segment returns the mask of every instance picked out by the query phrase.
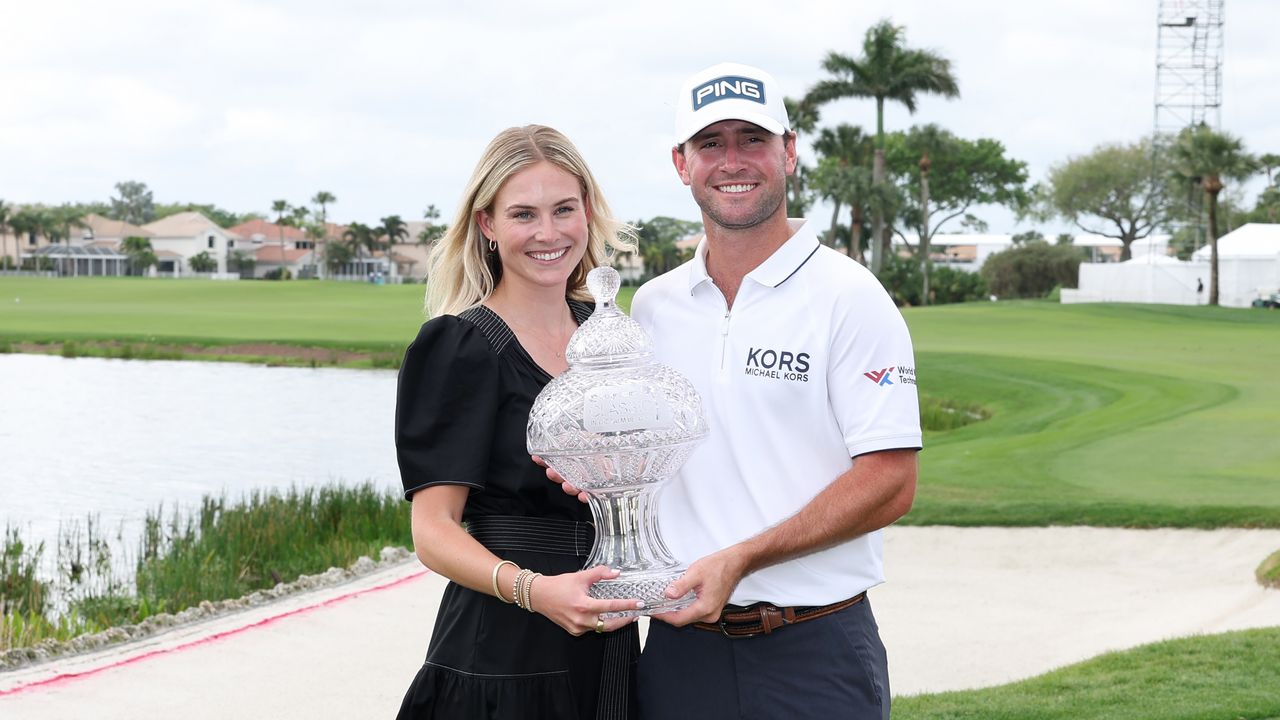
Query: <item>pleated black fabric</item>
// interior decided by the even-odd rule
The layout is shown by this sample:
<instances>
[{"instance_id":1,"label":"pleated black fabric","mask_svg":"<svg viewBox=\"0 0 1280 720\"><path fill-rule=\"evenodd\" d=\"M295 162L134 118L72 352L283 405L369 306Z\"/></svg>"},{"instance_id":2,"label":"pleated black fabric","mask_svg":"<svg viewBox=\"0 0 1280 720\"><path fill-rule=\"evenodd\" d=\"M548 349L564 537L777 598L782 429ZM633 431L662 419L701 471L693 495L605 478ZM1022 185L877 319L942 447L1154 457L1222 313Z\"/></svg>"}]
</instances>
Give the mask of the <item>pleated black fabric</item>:
<instances>
[{"instance_id":1,"label":"pleated black fabric","mask_svg":"<svg viewBox=\"0 0 1280 720\"><path fill-rule=\"evenodd\" d=\"M464 522L476 521L477 537L498 556L545 575L581 570L590 549L589 538L573 523L589 523L590 510L546 479L543 470L531 462L525 447L525 427L532 402L551 377L532 360L498 316L480 305L456 316L442 316L427 322L407 351L400 374L396 419L397 454L406 496L434 484L462 484L472 488L464 510ZM424 663L411 682L398 717L404 719L498 719L571 718L610 720L635 717L634 669L640 646L634 623L614 633L572 636L542 616L451 583L446 587ZM510 522L484 536L483 525L492 516L529 519L530 533L510 531ZM569 301L579 324L591 313L590 305ZM623 673L602 673L602 668L626 667Z\"/></svg>"}]
</instances>

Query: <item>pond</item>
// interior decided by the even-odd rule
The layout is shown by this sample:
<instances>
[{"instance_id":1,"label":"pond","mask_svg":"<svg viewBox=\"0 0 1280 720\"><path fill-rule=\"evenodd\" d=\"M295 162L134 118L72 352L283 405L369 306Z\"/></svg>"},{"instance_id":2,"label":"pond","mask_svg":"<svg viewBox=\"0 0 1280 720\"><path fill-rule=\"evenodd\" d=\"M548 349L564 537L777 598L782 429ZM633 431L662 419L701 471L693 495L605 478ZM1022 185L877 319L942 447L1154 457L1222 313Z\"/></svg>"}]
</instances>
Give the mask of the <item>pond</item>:
<instances>
[{"instance_id":1,"label":"pond","mask_svg":"<svg viewBox=\"0 0 1280 720\"><path fill-rule=\"evenodd\" d=\"M44 540L51 553L61 525L96 515L104 531L138 525L149 509L196 506L203 495L222 493L234 498L255 489L317 486L332 482L355 484L368 481L391 490L399 486L393 436L396 373L389 370L280 368L232 363L121 360L14 354L0 355L0 525L18 527L27 541Z\"/></svg>"}]
</instances>

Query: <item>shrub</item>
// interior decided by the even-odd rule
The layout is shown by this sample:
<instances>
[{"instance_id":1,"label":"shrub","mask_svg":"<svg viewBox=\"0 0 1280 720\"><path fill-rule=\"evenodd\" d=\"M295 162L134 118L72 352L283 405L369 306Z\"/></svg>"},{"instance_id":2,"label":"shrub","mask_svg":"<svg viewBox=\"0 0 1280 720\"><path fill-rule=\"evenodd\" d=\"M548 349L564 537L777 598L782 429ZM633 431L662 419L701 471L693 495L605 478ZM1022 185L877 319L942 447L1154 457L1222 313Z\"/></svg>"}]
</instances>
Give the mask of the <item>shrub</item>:
<instances>
[{"instance_id":1,"label":"shrub","mask_svg":"<svg viewBox=\"0 0 1280 720\"><path fill-rule=\"evenodd\" d=\"M979 273L943 266L934 266L931 275L931 304L942 304L966 302L984 299L989 294L986 281Z\"/></svg>"},{"instance_id":2,"label":"shrub","mask_svg":"<svg viewBox=\"0 0 1280 720\"><path fill-rule=\"evenodd\" d=\"M971 301L985 298L988 294L986 280L976 273L935 264L931 270L930 304L945 304ZM898 306L920 306L923 281L919 260L913 257L900 257L895 254L887 257L880 275L881 282Z\"/></svg>"},{"instance_id":3,"label":"shrub","mask_svg":"<svg viewBox=\"0 0 1280 720\"><path fill-rule=\"evenodd\" d=\"M193 272L202 273L214 272L217 267L217 262L206 250L189 258L188 263Z\"/></svg>"},{"instance_id":4,"label":"shrub","mask_svg":"<svg viewBox=\"0 0 1280 720\"><path fill-rule=\"evenodd\" d=\"M1077 288L1079 264L1084 260L1083 252L1077 248L1037 242L996 253L988 257L981 270L990 292L1002 298L1035 298L1044 297L1057 286L1068 288Z\"/></svg>"}]
</instances>

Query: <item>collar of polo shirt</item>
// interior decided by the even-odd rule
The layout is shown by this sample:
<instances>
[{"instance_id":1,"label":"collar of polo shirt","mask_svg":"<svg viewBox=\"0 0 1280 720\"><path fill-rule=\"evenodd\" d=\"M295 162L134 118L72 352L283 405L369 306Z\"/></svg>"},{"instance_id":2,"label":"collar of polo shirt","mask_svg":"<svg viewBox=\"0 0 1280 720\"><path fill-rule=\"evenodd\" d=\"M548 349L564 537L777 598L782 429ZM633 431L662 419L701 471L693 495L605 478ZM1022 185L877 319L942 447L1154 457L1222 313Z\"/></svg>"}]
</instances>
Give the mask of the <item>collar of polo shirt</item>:
<instances>
[{"instance_id":1,"label":"collar of polo shirt","mask_svg":"<svg viewBox=\"0 0 1280 720\"><path fill-rule=\"evenodd\" d=\"M797 232L805 225L806 219L788 219L788 228L791 234L789 239L762 263L746 275L746 278L766 287L777 287L787 280L816 253L820 245L814 234ZM707 240L705 234L696 248L689 275L689 290L691 294L699 284L712 281L706 269Z\"/></svg>"}]
</instances>

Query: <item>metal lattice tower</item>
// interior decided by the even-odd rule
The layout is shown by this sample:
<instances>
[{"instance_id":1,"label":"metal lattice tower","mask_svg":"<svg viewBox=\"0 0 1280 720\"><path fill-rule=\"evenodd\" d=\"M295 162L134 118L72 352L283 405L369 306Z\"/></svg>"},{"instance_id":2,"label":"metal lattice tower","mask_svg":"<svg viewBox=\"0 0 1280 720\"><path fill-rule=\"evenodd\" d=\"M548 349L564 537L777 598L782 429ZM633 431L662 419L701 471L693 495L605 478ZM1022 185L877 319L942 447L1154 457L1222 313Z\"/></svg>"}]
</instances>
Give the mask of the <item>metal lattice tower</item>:
<instances>
[{"instance_id":1,"label":"metal lattice tower","mask_svg":"<svg viewBox=\"0 0 1280 720\"><path fill-rule=\"evenodd\" d=\"M1176 134L1187 127L1204 123L1216 128L1221 124L1224 0L1158 0L1154 129L1156 137Z\"/></svg>"}]
</instances>

